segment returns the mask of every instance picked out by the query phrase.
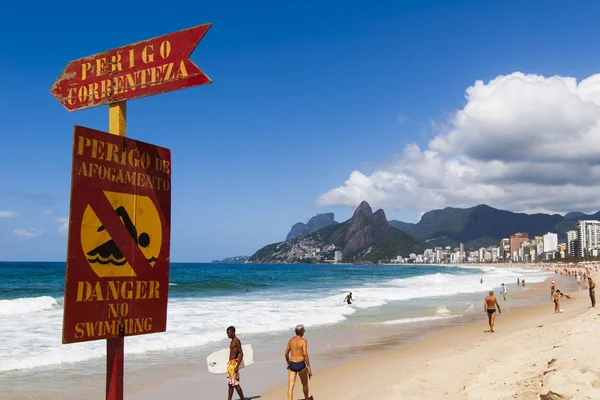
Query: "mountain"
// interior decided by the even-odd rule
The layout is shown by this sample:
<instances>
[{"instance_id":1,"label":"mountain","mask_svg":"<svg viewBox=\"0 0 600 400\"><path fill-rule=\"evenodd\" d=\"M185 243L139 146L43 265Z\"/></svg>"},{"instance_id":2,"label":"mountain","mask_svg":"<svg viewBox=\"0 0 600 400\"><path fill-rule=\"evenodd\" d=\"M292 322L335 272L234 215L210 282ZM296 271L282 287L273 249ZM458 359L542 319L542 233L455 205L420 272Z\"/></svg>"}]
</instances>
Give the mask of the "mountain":
<instances>
[{"instance_id":1,"label":"mountain","mask_svg":"<svg viewBox=\"0 0 600 400\"><path fill-rule=\"evenodd\" d=\"M474 207L464 209L448 207L443 209L430 211L424 214L419 222L413 225L394 220L389 223L393 226L399 227L403 223L405 232L427 243L429 247L436 246L455 246L462 243L471 248L493 245L497 245L499 240L509 237L510 233L521 232L527 232L531 236L543 235L548 232L557 232L560 238L564 238L567 231L576 228L578 219L585 214L579 213L570 213L563 217L558 214L551 215L542 213L534 214L514 213L509 211L501 210L485 205L479 205ZM595 220L600 216L600 212L591 216L585 216Z\"/></svg>"},{"instance_id":2,"label":"mountain","mask_svg":"<svg viewBox=\"0 0 600 400\"><path fill-rule=\"evenodd\" d=\"M213 260L212 263L232 264L243 264L248 258L248 256L236 256L234 257L229 257L222 260Z\"/></svg>"},{"instance_id":3,"label":"mountain","mask_svg":"<svg viewBox=\"0 0 600 400\"><path fill-rule=\"evenodd\" d=\"M389 222L391 226L397 229L407 232L415 226L415 224L413 223L408 223L396 220L391 220Z\"/></svg>"},{"instance_id":4,"label":"mountain","mask_svg":"<svg viewBox=\"0 0 600 400\"><path fill-rule=\"evenodd\" d=\"M596 220L600 219L600 211L594 214L587 214L580 212L573 212L567 213L564 217L565 219L577 221L580 220Z\"/></svg>"},{"instance_id":5,"label":"mountain","mask_svg":"<svg viewBox=\"0 0 600 400\"><path fill-rule=\"evenodd\" d=\"M322 214L318 214L310 219L307 224L300 222L293 225L291 229L286 238L288 240L314 232L320 229L333 224L338 224L334 219L334 213L324 213Z\"/></svg>"},{"instance_id":6,"label":"mountain","mask_svg":"<svg viewBox=\"0 0 600 400\"><path fill-rule=\"evenodd\" d=\"M383 210L379 210L374 213L368 203L363 201L358 207L350 219L342 223L331 224L312 233L281 242L268 245L259 250L249 258L248 262L264 263L283 262L308 262L312 260L318 260L333 259L334 253L338 250L342 252L344 262L374 262L385 261L400 256L407 257L411 253L422 252L423 246L418 240L406 233L391 226L388 221Z\"/></svg>"}]
</instances>

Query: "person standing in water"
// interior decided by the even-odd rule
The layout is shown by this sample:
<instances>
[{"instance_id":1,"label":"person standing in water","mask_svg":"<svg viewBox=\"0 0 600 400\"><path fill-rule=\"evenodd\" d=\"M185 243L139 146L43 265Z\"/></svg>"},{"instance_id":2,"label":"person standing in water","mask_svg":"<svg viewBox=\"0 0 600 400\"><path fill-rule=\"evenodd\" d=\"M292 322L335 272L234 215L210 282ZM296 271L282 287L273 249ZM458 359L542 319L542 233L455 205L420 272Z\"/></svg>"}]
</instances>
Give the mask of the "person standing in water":
<instances>
[{"instance_id":1,"label":"person standing in water","mask_svg":"<svg viewBox=\"0 0 600 400\"><path fill-rule=\"evenodd\" d=\"M495 324L496 307L499 313L501 313L501 310L496 298L494 295L494 291L490 289L489 294L484 301L484 312L486 312L488 316L488 320L490 328L490 333L494 333L494 322Z\"/></svg>"},{"instance_id":2,"label":"person standing in water","mask_svg":"<svg viewBox=\"0 0 600 400\"><path fill-rule=\"evenodd\" d=\"M350 292L345 298L343 302L349 304L349 305L352 304L353 300L352 296L352 292Z\"/></svg>"},{"instance_id":3,"label":"person standing in water","mask_svg":"<svg viewBox=\"0 0 600 400\"><path fill-rule=\"evenodd\" d=\"M285 350L285 358L288 365L288 383L287 400L293 400L293 393L297 376L300 375L301 382L303 386L303 391L305 400L313 400L313 396L309 396L309 392L308 379L312 377L312 373L307 348L307 340L303 338L305 331L305 327L302 325L297 325L295 329L296 336L290 339Z\"/></svg>"}]
</instances>

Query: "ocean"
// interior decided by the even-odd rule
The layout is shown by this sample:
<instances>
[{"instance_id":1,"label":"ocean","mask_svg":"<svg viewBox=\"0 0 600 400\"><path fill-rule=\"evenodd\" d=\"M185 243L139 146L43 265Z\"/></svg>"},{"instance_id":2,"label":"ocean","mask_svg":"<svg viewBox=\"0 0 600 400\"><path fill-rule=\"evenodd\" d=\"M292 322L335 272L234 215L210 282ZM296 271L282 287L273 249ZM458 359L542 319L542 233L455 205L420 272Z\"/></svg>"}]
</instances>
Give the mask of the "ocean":
<instances>
[{"instance_id":1,"label":"ocean","mask_svg":"<svg viewBox=\"0 0 600 400\"><path fill-rule=\"evenodd\" d=\"M463 315L482 305L481 294L490 289L498 289L503 282L508 285L509 291L522 290L515 285L516 278L525 278L527 282L540 282L551 274L547 272L499 268L464 268L452 266L386 265L254 265L171 263L170 275L167 332L126 338L125 354L128 359L142 364L148 360L161 360L163 355L201 350L206 354L225 345L225 329L231 325L236 326L238 335L256 344L267 343L276 335L289 335L297 324L304 324L307 328L328 329L374 325L414 324L424 321L452 318ZM67 369L77 371L90 366L103 366L106 349L105 341L61 345L61 340L65 263L28 262L24 263L0 262L0 325L3 329L0 344L0 381L7 379L16 372L34 375ZM343 303L344 296L352 291L356 302L350 305Z\"/></svg>"}]
</instances>

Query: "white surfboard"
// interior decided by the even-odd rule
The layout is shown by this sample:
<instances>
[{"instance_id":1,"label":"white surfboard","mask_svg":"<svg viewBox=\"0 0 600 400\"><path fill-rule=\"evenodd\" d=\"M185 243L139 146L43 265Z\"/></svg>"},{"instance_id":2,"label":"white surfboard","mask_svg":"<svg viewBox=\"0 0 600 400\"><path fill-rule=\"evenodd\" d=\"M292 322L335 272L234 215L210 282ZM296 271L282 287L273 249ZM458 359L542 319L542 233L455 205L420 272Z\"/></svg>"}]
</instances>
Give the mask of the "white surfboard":
<instances>
[{"instance_id":1,"label":"white surfboard","mask_svg":"<svg viewBox=\"0 0 600 400\"><path fill-rule=\"evenodd\" d=\"M229 360L230 349L226 348L212 353L207 357L208 372L216 374L221 374L226 373L227 369L227 364ZM242 348L244 355L240 369L253 364L253 350L251 344L243 344Z\"/></svg>"}]
</instances>

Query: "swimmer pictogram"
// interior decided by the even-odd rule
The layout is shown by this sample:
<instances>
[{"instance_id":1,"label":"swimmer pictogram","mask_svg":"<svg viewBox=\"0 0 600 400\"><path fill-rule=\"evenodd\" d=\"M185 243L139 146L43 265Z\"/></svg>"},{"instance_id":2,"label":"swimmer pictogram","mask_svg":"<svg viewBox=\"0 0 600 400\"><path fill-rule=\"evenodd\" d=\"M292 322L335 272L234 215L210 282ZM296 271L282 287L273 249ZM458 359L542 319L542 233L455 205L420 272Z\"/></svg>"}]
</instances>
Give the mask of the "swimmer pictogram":
<instances>
[{"instance_id":1,"label":"swimmer pictogram","mask_svg":"<svg viewBox=\"0 0 600 400\"><path fill-rule=\"evenodd\" d=\"M110 202L115 213L128 232L130 241L124 246L137 246L150 266L154 265L158 258L161 249L162 231L159 214L153 202L149 197L116 192L104 191L104 194ZM100 277L117 277L136 276L134 268L122 251L123 241L120 246L110 235L102 222L92 207L88 205L85 210L82 220L81 239L82 247L85 253L87 261L96 274Z\"/></svg>"}]
</instances>

